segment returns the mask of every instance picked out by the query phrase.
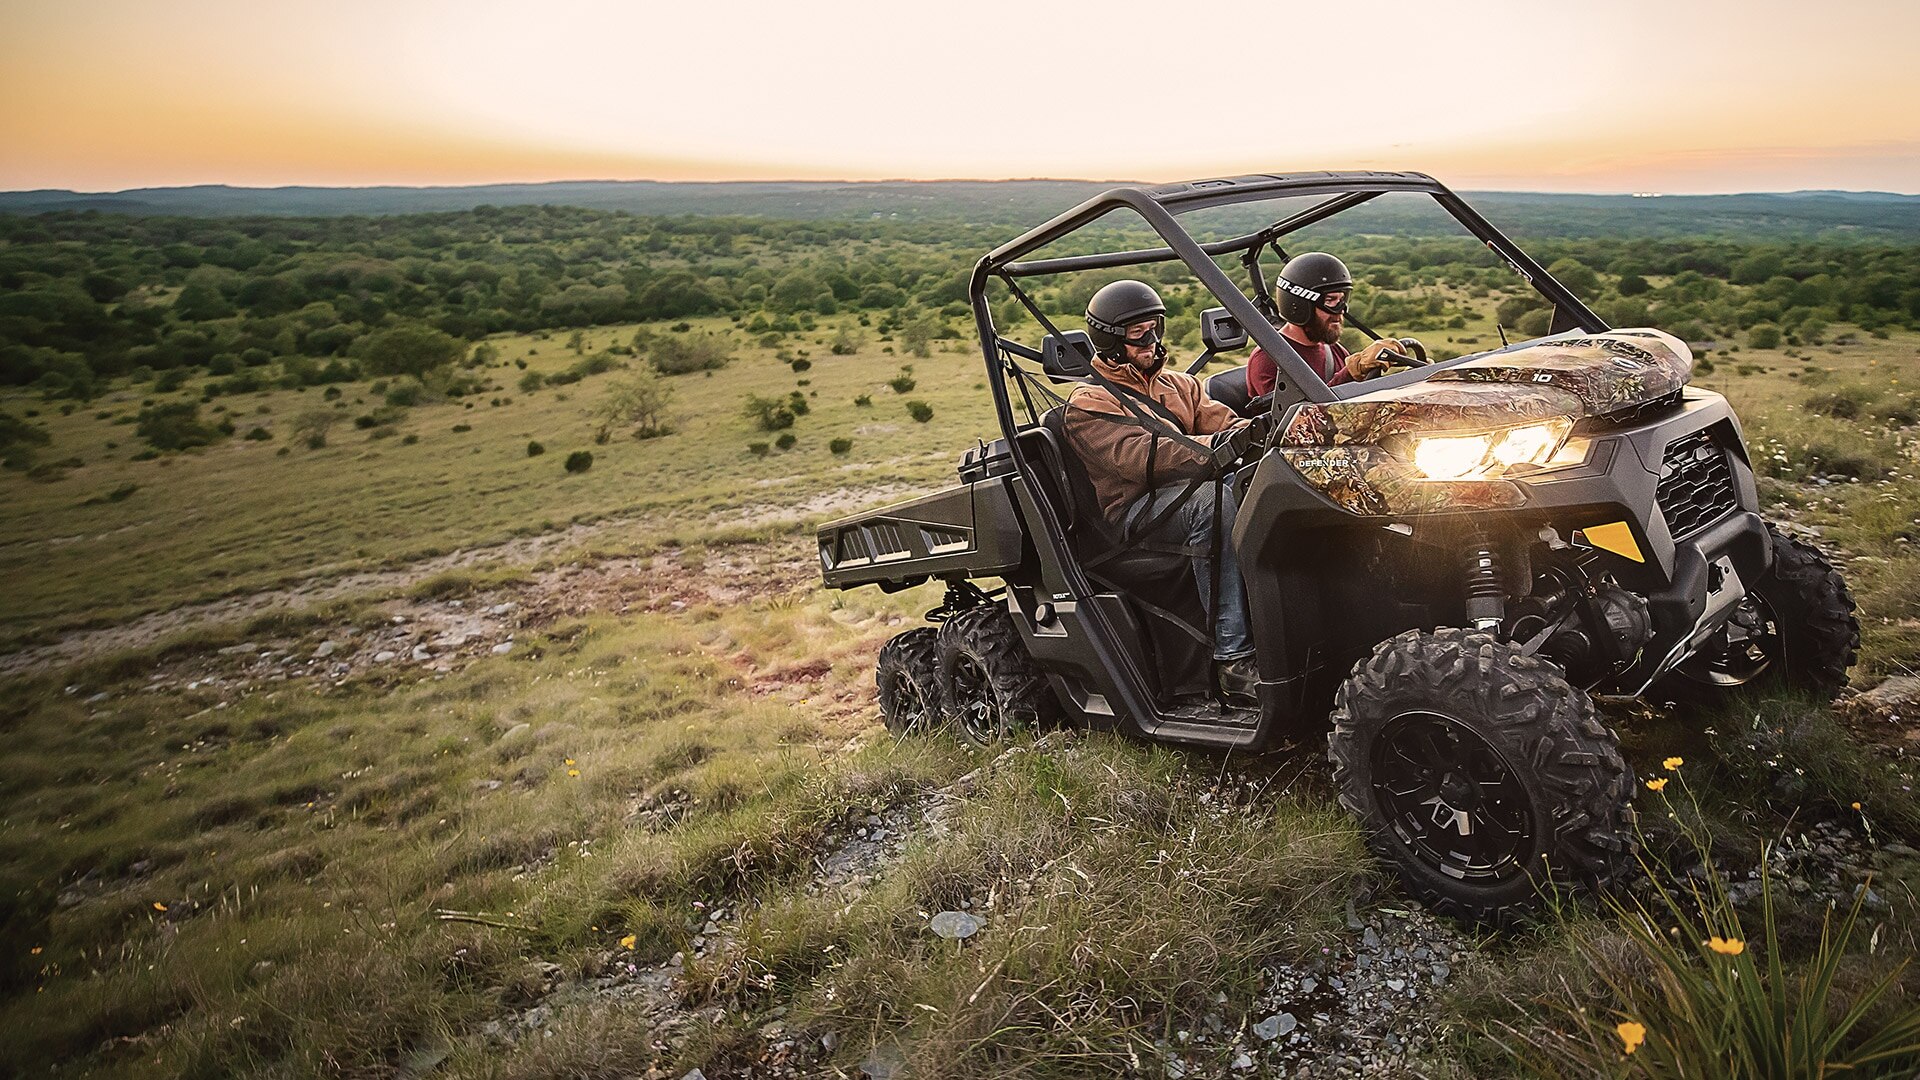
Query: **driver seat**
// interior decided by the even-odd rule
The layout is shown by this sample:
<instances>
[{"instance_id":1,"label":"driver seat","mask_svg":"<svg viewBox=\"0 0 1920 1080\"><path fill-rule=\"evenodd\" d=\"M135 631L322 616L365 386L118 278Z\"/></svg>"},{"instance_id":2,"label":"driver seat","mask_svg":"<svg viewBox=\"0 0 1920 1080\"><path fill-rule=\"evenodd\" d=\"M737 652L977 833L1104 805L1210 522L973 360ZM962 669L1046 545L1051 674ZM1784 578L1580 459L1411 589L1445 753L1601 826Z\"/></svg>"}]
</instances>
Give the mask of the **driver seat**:
<instances>
[{"instance_id":1,"label":"driver seat","mask_svg":"<svg viewBox=\"0 0 1920 1080\"><path fill-rule=\"evenodd\" d=\"M1190 560L1184 555L1130 548L1109 557L1088 573L1095 583L1120 595L1143 630L1162 699L1184 694L1207 693L1211 687L1211 649L1151 609L1156 606L1205 631L1211 627L1197 590ZM1048 462L1047 471L1060 483L1059 500L1070 549L1081 562L1124 547L1120 531L1102 517L1094 487L1066 434L1063 406L1048 410L1041 418L1041 457Z\"/></svg>"}]
</instances>

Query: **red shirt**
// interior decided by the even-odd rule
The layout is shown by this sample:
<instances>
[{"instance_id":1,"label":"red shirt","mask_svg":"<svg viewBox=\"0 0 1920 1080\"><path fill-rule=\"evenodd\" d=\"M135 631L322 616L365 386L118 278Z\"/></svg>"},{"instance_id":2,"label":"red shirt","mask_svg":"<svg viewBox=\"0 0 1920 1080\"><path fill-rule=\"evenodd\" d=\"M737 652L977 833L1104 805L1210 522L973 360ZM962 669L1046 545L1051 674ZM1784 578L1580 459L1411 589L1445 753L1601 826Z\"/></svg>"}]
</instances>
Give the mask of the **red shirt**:
<instances>
[{"instance_id":1,"label":"red shirt","mask_svg":"<svg viewBox=\"0 0 1920 1080\"><path fill-rule=\"evenodd\" d=\"M1350 353L1337 342L1330 345L1305 345L1288 337L1288 342L1329 387L1352 381L1344 364ZM1262 348L1256 348L1249 358L1247 369L1247 380L1249 397L1258 397L1273 391L1277 380L1277 364Z\"/></svg>"}]
</instances>

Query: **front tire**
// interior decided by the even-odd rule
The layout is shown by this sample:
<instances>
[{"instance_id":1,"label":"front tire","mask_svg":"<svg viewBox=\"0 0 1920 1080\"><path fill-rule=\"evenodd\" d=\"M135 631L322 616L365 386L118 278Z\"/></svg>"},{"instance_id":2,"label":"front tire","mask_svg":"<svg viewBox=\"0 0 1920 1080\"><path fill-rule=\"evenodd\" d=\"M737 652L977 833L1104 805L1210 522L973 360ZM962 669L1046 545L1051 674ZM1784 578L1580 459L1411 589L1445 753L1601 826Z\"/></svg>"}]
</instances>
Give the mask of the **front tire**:
<instances>
[{"instance_id":1,"label":"front tire","mask_svg":"<svg viewBox=\"0 0 1920 1080\"><path fill-rule=\"evenodd\" d=\"M1044 676L1034 669L1025 645L1006 610L998 606L982 606L963 611L947 619L938 630L940 688L946 711L958 734L966 741L981 748L1002 742L1018 731L1035 729L1051 716L1055 700Z\"/></svg>"},{"instance_id":2,"label":"front tire","mask_svg":"<svg viewBox=\"0 0 1920 1080\"><path fill-rule=\"evenodd\" d=\"M1604 889L1630 868L1636 850L1633 781L1612 731L1597 718L1590 697L1567 682L1561 669L1489 634L1447 628L1404 633L1378 646L1340 687L1328 749L1341 802L1362 824L1376 853L1397 867L1406 889L1442 915L1473 922L1501 924L1523 915L1543 888L1571 884Z\"/></svg>"},{"instance_id":3,"label":"front tire","mask_svg":"<svg viewBox=\"0 0 1920 1080\"><path fill-rule=\"evenodd\" d=\"M924 733L938 726L943 716L939 686L937 655L937 635L935 627L921 627L898 634L880 649L876 664L876 684L882 716L888 730L897 736Z\"/></svg>"},{"instance_id":4,"label":"front tire","mask_svg":"<svg viewBox=\"0 0 1920 1080\"><path fill-rule=\"evenodd\" d=\"M1854 602L1843 578L1817 547L1787 536L1769 522L1768 531L1774 556L1772 569L1752 586L1728 623L1702 650L1682 663L1661 686L1668 696L1687 704L1711 706L1744 689L1787 690L1829 700L1847 685L1847 672L1856 659L1860 638Z\"/></svg>"}]
</instances>

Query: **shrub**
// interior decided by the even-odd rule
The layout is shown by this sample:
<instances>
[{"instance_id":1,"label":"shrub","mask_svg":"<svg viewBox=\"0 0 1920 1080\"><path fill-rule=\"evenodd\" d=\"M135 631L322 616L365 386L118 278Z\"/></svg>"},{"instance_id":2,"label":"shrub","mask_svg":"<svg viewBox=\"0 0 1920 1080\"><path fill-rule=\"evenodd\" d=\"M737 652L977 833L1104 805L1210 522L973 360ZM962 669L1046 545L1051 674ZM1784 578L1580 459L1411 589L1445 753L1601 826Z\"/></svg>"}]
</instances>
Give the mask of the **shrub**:
<instances>
[{"instance_id":1,"label":"shrub","mask_svg":"<svg viewBox=\"0 0 1920 1080\"><path fill-rule=\"evenodd\" d=\"M272 434L266 429L260 426L256 426L246 433L245 438L250 441L268 441L273 438Z\"/></svg>"},{"instance_id":2,"label":"shrub","mask_svg":"<svg viewBox=\"0 0 1920 1080\"><path fill-rule=\"evenodd\" d=\"M810 407L805 395L798 391L792 391L789 396L787 406L796 416L805 415L809 412Z\"/></svg>"},{"instance_id":3,"label":"shrub","mask_svg":"<svg viewBox=\"0 0 1920 1080\"><path fill-rule=\"evenodd\" d=\"M582 473L591 468L594 458L592 452L580 450L569 453L564 463L564 470L568 473Z\"/></svg>"},{"instance_id":4,"label":"shrub","mask_svg":"<svg viewBox=\"0 0 1920 1080\"><path fill-rule=\"evenodd\" d=\"M756 422L761 430L772 432L792 427L795 421L795 415L789 407L789 402L750 394L742 408L743 416Z\"/></svg>"},{"instance_id":5,"label":"shrub","mask_svg":"<svg viewBox=\"0 0 1920 1080\"><path fill-rule=\"evenodd\" d=\"M387 404L397 407L411 407L419 404L426 395L426 388L416 380L406 380L396 384L385 393L384 398Z\"/></svg>"},{"instance_id":6,"label":"shrub","mask_svg":"<svg viewBox=\"0 0 1920 1080\"><path fill-rule=\"evenodd\" d=\"M292 433L295 439L302 441L312 450L324 448L327 434L331 428L339 419L339 413L331 408L317 407L302 412L293 422Z\"/></svg>"},{"instance_id":7,"label":"shrub","mask_svg":"<svg viewBox=\"0 0 1920 1080\"><path fill-rule=\"evenodd\" d=\"M766 442L752 442L748 444L748 449L750 453L756 456L766 456L770 449L770 445Z\"/></svg>"},{"instance_id":8,"label":"shrub","mask_svg":"<svg viewBox=\"0 0 1920 1080\"><path fill-rule=\"evenodd\" d=\"M528 371L522 375L518 382L518 389L524 393L530 393L538 390L546 383L545 377L540 372Z\"/></svg>"},{"instance_id":9,"label":"shrub","mask_svg":"<svg viewBox=\"0 0 1920 1080\"><path fill-rule=\"evenodd\" d=\"M210 444L218 438L218 431L199 421L199 404L189 402L177 402L153 406L142 410L137 421L137 434L143 438L156 450L175 450Z\"/></svg>"},{"instance_id":10,"label":"shrub","mask_svg":"<svg viewBox=\"0 0 1920 1080\"><path fill-rule=\"evenodd\" d=\"M614 382L596 410L600 424L595 441L605 443L615 428L629 428L636 439L649 439L669 434L673 431L666 412L672 400L672 390L653 371L642 371L632 376Z\"/></svg>"},{"instance_id":11,"label":"shrub","mask_svg":"<svg viewBox=\"0 0 1920 1080\"><path fill-rule=\"evenodd\" d=\"M471 425L463 423L454 425L451 430L455 433L466 433L472 430Z\"/></svg>"},{"instance_id":12,"label":"shrub","mask_svg":"<svg viewBox=\"0 0 1920 1080\"><path fill-rule=\"evenodd\" d=\"M829 448L831 453L837 455L843 455L849 452L852 446L852 440L849 438L835 438L830 441Z\"/></svg>"},{"instance_id":13,"label":"shrub","mask_svg":"<svg viewBox=\"0 0 1920 1080\"><path fill-rule=\"evenodd\" d=\"M403 445L413 445L419 443L419 436L414 433L409 433L401 439Z\"/></svg>"},{"instance_id":14,"label":"shrub","mask_svg":"<svg viewBox=\"0 0 1920 1080\"><path fill-rule=\"evenodd\" d=\"M1761 349L1774 349L1780 346L1782 338L1781 330L1778 326L1768 323L1761 323L1751 328L1748 333L1748 343L1752 348Z\"/></svg>"},{"instance_id":15,"label":"shrub","mask_svg":"<svg viewBox=\"0 0 1920 1080\"><path fill-rule=\"evenodd\" d=\"M434 327L418 323L403 325L369 334L357 344L357 351L375 374L421 376L428 372L451 364L465 355L466 347L463 342Z\"/></svg>"},{"instance_id":16,"label":"shrub","mask_svg":"<svg viewBox=\"0 0 1920 1080\"><path fill-rule=\"evenodd\" d=\"M854 404L858 407L871 407L872 401L870 394L860 394L854 400Z\"/></svg>"},{"instance_id":17,"label":"shrub","mask_svg":"<svg viewBox=\"0 0 1920 1080\"><path fill-rule=\"evenodd\" d=\"M1877 395L1861 387L1840 387L1812 395L1805 400L1804 406L1808 411L1845 420L1856 419L1864 413L1867 407Z\"/></svg>"},{"instance_id":18,"label":"shrub","mask_svg":"<svg viewBox=\"0 0 1920 1080\"><path fill-rule=\"evenodd\" d=\"M782 450L787 450L793 447L797 442L796 437L790 432L783 432L775 441L775 445Z\"/></svg>"},{"instance_id":19,"label":"shrub","mask_svg":"<svg viewBox=\"0 0 1920 1080\"><path fill-rule=\"evenodd\" d=\"M930 404L920 400L910 400L906 405L907 411L915 422L926 423L932 418L934 412Z\"/></svg>"},{"instance_id":20,"label":"shrub","mask_svg":"<svg viewBox=\"0 0 1920 1080\"><path fill-rule=\"evenodd\" d=\"M789 366L794 373L801 373L807 371L811 368L812 364L810 360L801 358L797 358L789 362Z\"/></svg>"},{"instance_id":21,"label":"shrub","mask_svg":"<svg viewBox=\"0 0 1920 1080\"><path fill-rule=\"evenodd\" d=\"M661 339L651 346L649 359L659 374L674 375L723 368L731 359L730 346L724 337L710 332L696 335Z\"/></svg>"},{"instance_id":22,"label":"shrub","mask_svg":"<svg viewBox=\"0 0 1920 1080\"><path fill-rule=\"evenodd\" d=\"M830 347L831 352L836 355L850 355L857 353L864 341L864 335L843 324L832 340Z\"/></svg>"},{"instance_id":23,"label":"shrub","mask_svg":"<svg viewBox=\"0 0 1920 1080\"><path fill-rule=\"evenodd\" d=\"M905 371L890 380L888 384L896 393L905 394L915 389L917 382Z\"/></svg>"},{"instance_id":24,"label":"shrub","mask_svg":"<svg viewBox=\"0 0 1920 1080\"><path fill-rule=\"evenodd\" d=\"M529 441L526 447L526 455L531 458L545 453L545 448L539 441Z\"/></svg>"}]
</instances>

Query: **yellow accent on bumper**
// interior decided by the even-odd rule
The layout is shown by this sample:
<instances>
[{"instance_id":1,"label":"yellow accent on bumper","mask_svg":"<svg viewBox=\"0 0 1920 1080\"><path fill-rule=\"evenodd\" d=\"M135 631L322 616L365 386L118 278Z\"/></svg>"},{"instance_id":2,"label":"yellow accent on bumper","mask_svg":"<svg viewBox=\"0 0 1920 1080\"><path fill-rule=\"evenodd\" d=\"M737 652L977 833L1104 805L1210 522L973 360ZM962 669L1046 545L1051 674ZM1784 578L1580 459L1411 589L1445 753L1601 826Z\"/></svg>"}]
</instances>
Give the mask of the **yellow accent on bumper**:
<instances>
[{"instance_id":1,"label":"yellow accent on bumper","mask_svg":"<svg viewBox=\"0 0 1920 1080\"><path fill-rule=\"evenodd\" d=\"M1581 530L1588 543L1597 548L1610 552L1639 563L1646 561L1634 538L1629 523L1622 521L1586 528Z\"/></svg>"}]
</instances>

